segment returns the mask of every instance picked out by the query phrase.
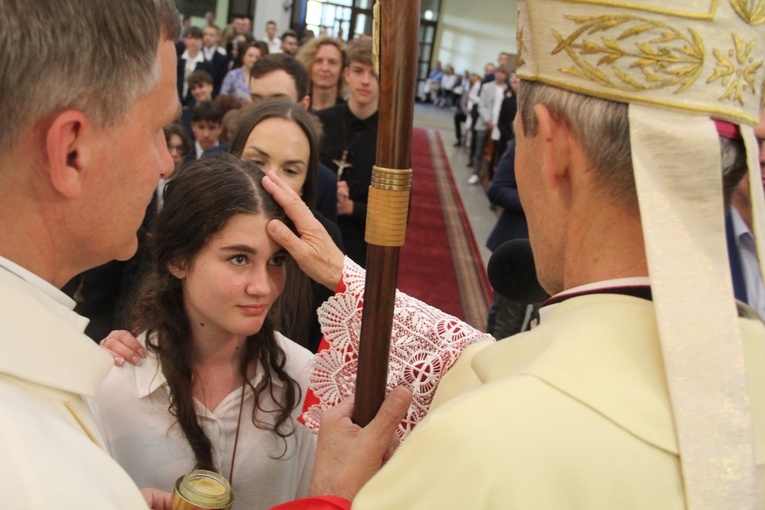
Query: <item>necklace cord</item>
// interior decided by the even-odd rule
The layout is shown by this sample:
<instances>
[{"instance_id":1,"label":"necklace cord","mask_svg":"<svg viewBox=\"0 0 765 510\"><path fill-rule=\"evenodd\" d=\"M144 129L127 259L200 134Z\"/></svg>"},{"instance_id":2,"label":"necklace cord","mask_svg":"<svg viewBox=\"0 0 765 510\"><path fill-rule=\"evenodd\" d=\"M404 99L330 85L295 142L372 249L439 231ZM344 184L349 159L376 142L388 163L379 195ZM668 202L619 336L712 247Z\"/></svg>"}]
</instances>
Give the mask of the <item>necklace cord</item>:
<instances>
[{"instance_id":1,"label":"necklace cord","mask_svg":"<svg viewBox=\"0 0 765 510\"><path fill-rule=\"evenodd\" d=\"M240 405L234 443L232 455L232 459L230 469L229 480L229 484L233 486L233 478L235 459L236 455L242 416L243 409L244 397L246 389L246 377L242 384L242 390L240 398Z\"/></svg>"}]
</instances>

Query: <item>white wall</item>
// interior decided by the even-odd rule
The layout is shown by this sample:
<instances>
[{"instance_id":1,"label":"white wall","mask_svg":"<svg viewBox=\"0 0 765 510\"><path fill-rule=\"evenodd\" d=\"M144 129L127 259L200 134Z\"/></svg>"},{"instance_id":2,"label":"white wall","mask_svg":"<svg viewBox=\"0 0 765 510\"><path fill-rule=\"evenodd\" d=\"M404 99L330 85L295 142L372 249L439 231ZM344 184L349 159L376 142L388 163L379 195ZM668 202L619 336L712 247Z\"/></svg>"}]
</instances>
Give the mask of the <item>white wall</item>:
<instances>
[{"instance_id":1,"label":"white wall","mask_svg":"<svg viewBox=\"0 0 765 510\"><path fill-rule=\"evenodd\" d=\"M503 51L516 53L516 22L517 0L442 0L441 12L434 50L434 58L440 60L443 65L452 64L457 73L462 73L465 69L482 74L484 65L489 62L496 63L498 54Z\"/></svg>"},{"instance_id":2,"label":"white wall","mask_svg":"<svg viewBox=\"0 0 765 510\"><path fill-rule=\"evenodd\" d=\"M255 12L250 14L254 21L253 31L256 39L266 39L265 27L266 21L273 20L277 22L279 36L284 30L288 29L291 15L291 0L287 0L289 4L289 11L284 11L283 6L286 0L257 0L255 3ZM222 29L226 27L230 0L218 0L216 6L216 24ZM202 28L206 25L206 20L201 17L192 17L192 25Z\"/></svg>"},{"instance_id":3,"label":"white wall","mask_svg":"<svg viewBox=\"0 0 765 510\"><path fill-rule=\"evenodd\" d=\"M289 8L286 12L283 7L285 0L257 0L255 5L254 26L253 28L256 39L266 39L265 26L267 21L272 20L277 23L277 36L281 36L282 33L289 28L290 22L292 2L288 0Z\"/></svg>"}]
</instances>

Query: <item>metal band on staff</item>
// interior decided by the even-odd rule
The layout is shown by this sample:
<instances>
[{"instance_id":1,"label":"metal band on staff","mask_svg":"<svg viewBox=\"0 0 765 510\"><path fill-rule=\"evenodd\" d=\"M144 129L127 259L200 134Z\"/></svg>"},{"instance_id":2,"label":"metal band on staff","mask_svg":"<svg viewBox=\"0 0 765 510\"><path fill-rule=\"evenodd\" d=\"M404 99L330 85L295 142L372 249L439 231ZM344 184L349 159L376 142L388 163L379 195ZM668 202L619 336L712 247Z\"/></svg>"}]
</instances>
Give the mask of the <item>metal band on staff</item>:
<instances>
[{"instance_id":1,"label":"metal band on staff","mask_svg":"<svg viewBox=\"0 0 765 510\"><path fill-rule=\"evenodd\" d=\"M369 190L365 239L367 243L380 246L397 247L403 246L405 242L406 226L412 178L412 169L400 170L384 168L375 166L373 170L372 184Z\"/></svg>"}]
</instances>

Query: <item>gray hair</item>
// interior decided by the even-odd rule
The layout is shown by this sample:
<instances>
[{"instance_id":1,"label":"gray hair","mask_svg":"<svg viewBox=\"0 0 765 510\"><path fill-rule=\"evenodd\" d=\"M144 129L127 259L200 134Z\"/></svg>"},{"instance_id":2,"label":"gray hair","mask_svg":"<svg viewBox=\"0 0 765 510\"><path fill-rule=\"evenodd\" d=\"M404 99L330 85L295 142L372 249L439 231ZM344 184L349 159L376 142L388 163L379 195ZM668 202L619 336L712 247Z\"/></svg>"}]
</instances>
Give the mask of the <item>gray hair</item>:
<instances>
[{"instance_id":1,"label":"gray hair","mask_svg":"<svg viewBox=\"0 0 765 510\"><path fill-rule=\"evenodd\" d=\"M556 87L537 82L522 80L518 97L518 112L521 118L523 134L528 137L536 136L538 129L538 123L534 110L535 104L545 104L553 117L566 123L580 140L592 166L592 170L603 185L610 190L611 195L624 201L624 205L632 207L637 211L637 201L631 156L628 111L628 105L567 91Z\"/></svg>"},{"instance_id":2,"label":"gray hair","mask_svg":"<svg viewBox=\"0 0 765 510\"><path fill-rule=\"evenodd\" d=\"M522 80L518 100L518 112L521 117L524 136L534 137L538 130L538 122L533 110L536 104L544 104L555 118L566 122L582 143L594 171L605 187L611 190L611 195L622 199L625 205L637 207L637 202L630 147L630 136L627 104L601 99L564 90L550 85ZM747 170L746 163L746 152L742 141L720 137L721 167L725 203L729 203L733 191Z\"/></svg>"},{"instance_id":3,"label":"gray hair","mask_svg":"<svg viewBox=\"0 0 765 510\"><path fill-rule=\"evenodd\" d=\"M3 50L0 60L0 117L6 121L0 133L0 154L7 153L22 133L39 122L64 110L73 109L86 113L99 126L109 126L120 122L138 99L157 86L161 70L156 54L160 37L173 42L180 34L179 14L172 0L134 0L126 1L100 0L0 0L0 46Z\"/></svg>"}]
</instances>

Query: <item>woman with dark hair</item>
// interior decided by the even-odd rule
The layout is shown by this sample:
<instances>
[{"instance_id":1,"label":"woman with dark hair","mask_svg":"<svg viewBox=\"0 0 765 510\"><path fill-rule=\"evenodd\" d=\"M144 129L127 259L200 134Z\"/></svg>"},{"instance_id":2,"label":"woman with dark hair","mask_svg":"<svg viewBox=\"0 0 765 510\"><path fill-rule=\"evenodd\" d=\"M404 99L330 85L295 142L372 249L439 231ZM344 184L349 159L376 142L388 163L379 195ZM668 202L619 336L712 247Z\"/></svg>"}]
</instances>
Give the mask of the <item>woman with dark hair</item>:
<instances>
[{"instance_id":1,"label":"woman with dark hair","mask_svg":"<svg viewBox=\"0 0 765 510\"><path fill-rule=\"evenodd\" d=\"M230 152L244 160L252 161L265 172L273 170L299 195L330 234L337 245L341 247L342 237L336 224L322 215L314 207L316 194L319 157L319 138L314 117L297 103L280 100L267 100L241 116L239 120L239 127L230 147ZM315 309L332 294L329 290L309 279L291 259L287 267L288 278L282 297L277 304L274 318L277 330L315 352L322 337Z\"/></svg>"},{"instance_id":2,"label":"woman with dark hair","mask_svg":"<svg viewBox=\"0 0 765 510\"><path fill-rule=\"evenodd\" d=\"M178 478L195 468L214 470L231 480L239 508L265 508L307 493L315 448L314 435L296 422L303 399L310 353L274 330L270 311L285 285L287 253L269 237L265 227L271 219L286 219L282 210L262 187L263 173L253 164L223 153L218 157L203 158L183 167L167 184L163 209L158 213L150 240L151 263L133 306L131 325L148 354L139 366L115 367L107 377L96 398L94 411L109 451L141 487L157 487L170 492Z\"/></svg>"},{"instance_id":3,"label":"woman with dark hair","mask_svg":"<svg viewBox=\"0 0 765 510\"><path fill-rule=\"evenodd\" d=\"M242 62L240 48L246 48L246 45L255 41L254 35L247 33L240 33L238 34L234 33L233 35L229 36L228 41L225 45L226 51L229 57L229 69L234 69L242 66ZM243 47L239 45L243 43Z\"/></svg>"},{"instance_id":4,"label":"woman with dark hair","mask_svg":"<svg viewBox=\"0 0 765 510\"><path fill-rule=\"evenodd\" d=\"M163 128L164 135L166 140L168 150L174 162L174 171L178 170L184 159L191 151L193 147L193 143L185 127L178 121L174 121Z\"/></svg>"},{"instance_id":5,"label":"woman with dark hair","mask_svg":"<svg viewBox=\"0 0 765 510\"><path fill-rule=\"evenodd\" d=\"M311 208L315 204L316 180L319 157L319 142L315 121L308 112L297 103L283 100L268 100L245 112L239 119L239 125L230 146L230 152L241 159L254 162L261 170L274 169L280 177L294 189ZM274 150L286 151L283 158L278 158L273 155Z\"/></svg>"},{"instance_id":6,"label":"woman with dark hair","mask_svg":"<svg viewBox=\"0 0 765 510\"><path fill-rule=\"evenodd\" d=\"M220 94L225 95L234 96L242 103L247 103L251 102L249 87L249 78L252 67L257 60L269 52L267 45L253 42L240 42L236 44L238 49L234 68L227 73L221 86Z\"/></svg>"}]
</instances>

